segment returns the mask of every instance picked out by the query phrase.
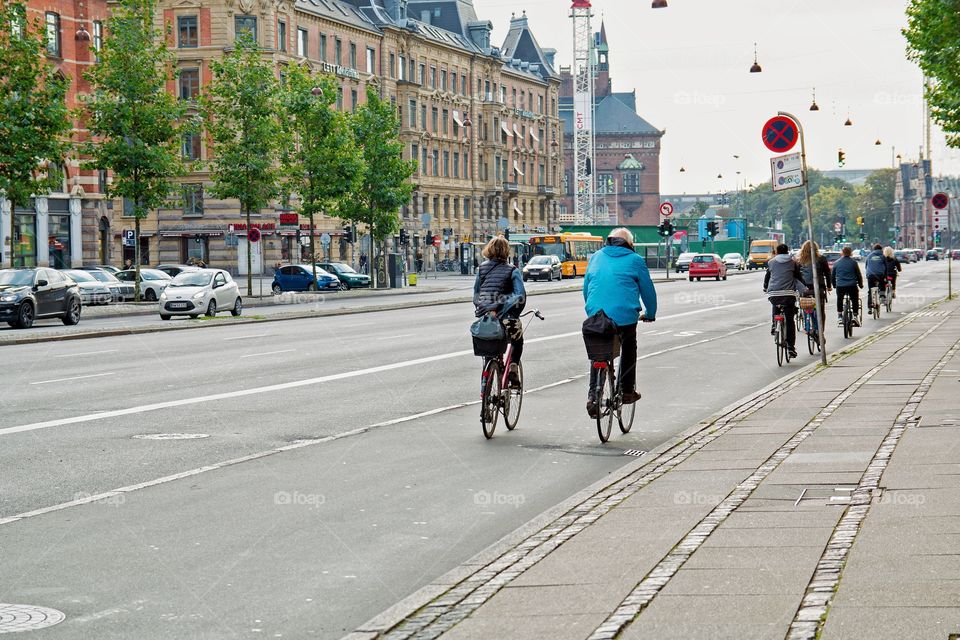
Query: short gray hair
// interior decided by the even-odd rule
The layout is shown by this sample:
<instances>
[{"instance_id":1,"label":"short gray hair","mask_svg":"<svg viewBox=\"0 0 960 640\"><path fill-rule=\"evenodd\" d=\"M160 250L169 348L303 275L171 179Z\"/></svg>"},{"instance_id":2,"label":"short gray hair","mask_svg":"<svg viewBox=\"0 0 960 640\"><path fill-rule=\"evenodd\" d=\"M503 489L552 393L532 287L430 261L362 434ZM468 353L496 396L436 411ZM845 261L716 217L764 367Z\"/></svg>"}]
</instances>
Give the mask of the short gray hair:
<instances>
[{"instance_id":1,"label":"short gray hair","mask_svg":"<svg viewBox=\"0 0 960 640\"><path fill-rule=\"evenodd\" d=\"M628 228L624 227L620 227L611 231L607 238L617 237L625 240L632 246L634 243L634 237L632 233Z\"/></svg>"}]
</instances>

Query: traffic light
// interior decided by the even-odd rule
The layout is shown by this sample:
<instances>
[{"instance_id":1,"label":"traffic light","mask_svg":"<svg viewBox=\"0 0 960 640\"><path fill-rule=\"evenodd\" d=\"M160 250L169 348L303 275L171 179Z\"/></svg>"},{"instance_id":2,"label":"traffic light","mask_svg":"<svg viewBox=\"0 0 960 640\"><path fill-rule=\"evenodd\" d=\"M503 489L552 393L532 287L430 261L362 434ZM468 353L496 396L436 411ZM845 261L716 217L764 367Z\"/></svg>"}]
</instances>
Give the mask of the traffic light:
<instances>
[{"instance_id":1,"label":"traffic light","mask_svg":"<svg viewBox=\"0 0 960 640\"><path fill-rule=\"evenodd\" d=\"M861 226L865 225L864 224L864 217L862 216L858 216L856 219L857 224Z\"/></svg>"},{"instance_id":2,"label":"traffic light","mask_svg":"<svg viewBox=\"0 0 960 640\"><path fill-rule=\"evenodd\" d=\"M344 238L345 242L349 243L353 243L353 232L352 227L345 227L343 230L344 234Z\"/></svg>"},{"instance_id":3,"label":"traffic light","mask_svg":"<svg viewBox=\"0 0 960 640\"><path fill-rule=\"evenodd\" d=\"M838 149L838 166L843 167L845 163L845 153L842 149Z\"/></svg>"},{"instance_id":4,"label":"traffic light","mask_svg":"<svg viewBox=\"0 0 960 640\"><path fill-rule=\"evenodd\" d=\"M665 222L666 228L666 236L671 236L674 232L675 231L675 227L672 222L668 220L668 221Z\"/></svg>"},{"instance_id":5,"label":"traffic light","mask_svg":"<svg viewBox=\"0 0 960 640\"><path fill-rule=\"evenodd\" d=\"M716 237L719 231L718 224L714 221L708 221L706 224L706 228L708 235L712 238Z\"/></svg>"},{"instance_id":6,"label":"traffic light","mask_svg":"<svg viewBox=\"0 0 960 640\"><path fill-rule=\"evenodd\" d=\"M861 243L865 242L865 233L863 232L861 232L859 237Z\"/></svg>"},{"instance_id":7,"label":"traffic light","mask_svg":"<svg viewBox=\"0 0 960 640\"><path fill-rule=\"evenodd\" d=\"M937 230L934 234L934 244L936 245L940 245L941 241L941 232Z\"/></svg>"},{"instance_id":8,"label":"traffic light","mask_svg":"<svg viewBox=\"0 0 960 640\"><path fill-rule=\"evenodd\" d=\"M666 221L662 221L658 227L658 233L661 237L665 237L671 234L668 230L668 224Z\"/></svg>"},{"instance_id":9,"label":"traffic light","mask_svg":"<svg viewBox=\"0 0 960 640\"><path fill-rule=\"evenodd\" d=\"M509 227L508 227L504 229L503 234L504 238L509 241L510 237L510 232Z\"/></svg>"},{"instance_id":10,"label":"traffic light","mask_svg":"<svg viewBox=\"0 0 960 640\"><path fill-rule=\"evenodd\" d=\"M408 241L408 233L406 229L402 228L399 231L399 240L401 245L406 245Z\"/></svg>"}]
</instances>

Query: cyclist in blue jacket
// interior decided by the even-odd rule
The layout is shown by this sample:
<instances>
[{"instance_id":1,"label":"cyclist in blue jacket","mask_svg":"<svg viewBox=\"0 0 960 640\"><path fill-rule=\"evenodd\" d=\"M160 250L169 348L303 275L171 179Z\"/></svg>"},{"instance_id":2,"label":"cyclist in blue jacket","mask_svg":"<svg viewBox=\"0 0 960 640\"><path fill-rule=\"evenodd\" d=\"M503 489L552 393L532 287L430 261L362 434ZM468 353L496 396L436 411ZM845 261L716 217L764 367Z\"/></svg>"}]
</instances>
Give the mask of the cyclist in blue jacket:
<instances>
[{"instance_id":1,"label":"cyclist in blue jacket","mask_svg":"<svg viewBox=\"0 0 960 640\"><path fill-rule=\"evenodd\" d=\"M590 258L584 280L583 293L587 317L602 311L617 325L621 343L621 365L623 373L623 403L628 404L636 402L641 396L636 390L637 326L639 321L654 322L657 310L657 296L649 271L644 260L635 252L632 232L625 228L618 228L611 232L604 247ZM596 380L596 369L591 369L591 381L587 409L591 416L596 416L596 402L593 396Z\"/></svg>"},{"instance_id":2,"label":"cyclist in blue jacket","mask_svg":"<svg viewBox=\"0 0 960 640\"><path fill-rule=\"evenodd\" d=\"M883 247L879 244L875 244L872 251L868 254L865 260L865 268L868 285L868 292L875 287L879 288L884 284L887 271L886 259L883 253ZM869 309L872 309L874 301L868 295Z\"/></svg>"}]
</instances>

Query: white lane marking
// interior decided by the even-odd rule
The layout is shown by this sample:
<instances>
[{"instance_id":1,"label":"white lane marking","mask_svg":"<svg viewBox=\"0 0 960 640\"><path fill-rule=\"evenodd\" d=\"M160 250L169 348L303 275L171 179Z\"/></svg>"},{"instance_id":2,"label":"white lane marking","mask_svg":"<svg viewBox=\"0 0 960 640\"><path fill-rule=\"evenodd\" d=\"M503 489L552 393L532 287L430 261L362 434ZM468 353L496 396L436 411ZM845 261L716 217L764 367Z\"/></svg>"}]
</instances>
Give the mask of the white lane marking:
<instances>
[{"instance_id":1,"label":"white lane marking","mask_svg":"<svg viewBox=\"0 0 960 640\"><path fill-rule=\"evenodd\" d=\"M92 378L115 375L115 372L105 372L107 373L102 373L79 376L48 380L31 382L28 384L33 385L38 385L84 379Z\"/></svg>"},{"instance_id":2,"label":"white lane marking","mask_svg":"<svg viewBox=\"0 0 960 640\"><path fill-rule=\"evenodd\" d=\"M280 350L260 353L248 354L240 356L241 359L244 358L272 355L286 353L295 351L295 349L286 349L284 350Z\"/></svg>"},{"instance_id":3,"label":"white lane marking","mask_svg":"<svg viewBox=\"0 0 960 640\"><path fill-rule=\"evenodd\" d=\"M283 452L325 443L365 433L377 428L400 424L442 413L479 404L480 400L474 400L431 410L382 422L333 435L311 440L304 440L284 446L232 459L105 492L11 516L0 519L0 525L11 523L19 520L62 510L72 507L102 501L124 493L128 493L153 486L164 484ZM766 322L745 327L714 337L638 356L638 361L647 359L670 352L729 337L762 326L766 326ZM585 378L587 374L580 374L525 391L528 394L546 390L564 385Z\"/></svg>"},{"instance_id":4,"label":"white lane marking","mask_svg":"<svg viewBox=\"0 0 960 640\"><path fill-rule=\"evenodd\" d=\"M402 338L409 337L414 335L416 334L401 334L397 335L381 337L377 338L377 340L389 340Z\"/></svg>"},{"instance_id":5,"label":"white lane marking","mask_svg":"<svg viewBox=\"0 0 960 640\"><path fill-rule=\"evenodd\" d=\"M110 418L132 415L165 409L250 396L337 381L447 360L468 355L473 356L473 350L470 349L362 369L284 383L189 398L178 399L78 416L4 428L0 429L0 436L73 424L85 423ZM756 301L750 301L712 307L661 317L664 320L712 311L717 309L741 306ZM581 330L527 340L527 344L538 343L582 335ZM709 339L683 345L657 353L661 353L702 343Z\"/></svg>"},{"instance_id":6,"label":"white lane marking","mask_svg":"<svg viewBox=\"0 0 960 640\"><path fill-rule=\"evenodd\" d=\"M917 284L917 282L913 281L915 282L910 282L906 283L902 286L907 287L913 286Z\"/></svg>"},{"instance_id":7,"label":"white lane marking","mask_svg":"<svg viewBox=\"0 0 960 640\"><path fill-rule=\"evenodd\" d=\"M246 340L255 338L259 338L266 337L272 335L268 333L263 333L259 334L256 334L240 336L231 337L223 338L223 341Z\"/></svg>"},{"instance_id":8,"label":"white lane marking","mask_svg":"<svg viewBox=\"0 0 960 640\"><path fill-rule=\"evenodd\" d=\"M64 354L53 356L55 358L62 358L75 357L113 353L119 351L115 349L105 350L86 352Z\"/></svg>"}]
</instances>

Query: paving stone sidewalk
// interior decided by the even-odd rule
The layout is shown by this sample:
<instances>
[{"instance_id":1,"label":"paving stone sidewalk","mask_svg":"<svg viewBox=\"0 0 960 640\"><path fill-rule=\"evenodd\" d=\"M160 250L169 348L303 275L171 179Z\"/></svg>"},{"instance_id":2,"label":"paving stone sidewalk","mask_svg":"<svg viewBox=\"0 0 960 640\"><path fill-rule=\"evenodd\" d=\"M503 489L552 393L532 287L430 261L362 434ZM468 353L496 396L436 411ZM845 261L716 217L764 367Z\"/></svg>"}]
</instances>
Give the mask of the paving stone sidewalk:
<instances>
[{"instance_id":1,"label":"paving stone sidewalk","mask_svg":"<svg viewBox=\"0 0 960 640\"><path fill-rule=\"evenodd\" d=\"M954 638L960 629L960 303L956 299L911 315L834 358L829 369L810 369L754 397L682 439L648 454L648 461L511 546L460 570L459 576L433 586L433 594L412 613L380 616L351 635L356 638L647 638L721 639Z\"/></svg>"}]
</instances>

